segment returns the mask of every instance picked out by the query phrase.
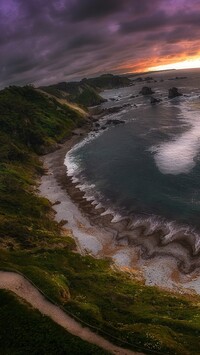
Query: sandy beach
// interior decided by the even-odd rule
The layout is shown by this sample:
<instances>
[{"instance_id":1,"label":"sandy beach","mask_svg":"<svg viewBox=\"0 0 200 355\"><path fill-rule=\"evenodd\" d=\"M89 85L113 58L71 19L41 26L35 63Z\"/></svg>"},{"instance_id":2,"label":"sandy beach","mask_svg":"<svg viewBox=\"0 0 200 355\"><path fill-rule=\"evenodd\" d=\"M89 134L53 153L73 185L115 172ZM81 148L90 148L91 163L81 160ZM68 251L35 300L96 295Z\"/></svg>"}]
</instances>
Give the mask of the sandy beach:
<instances>
[{"instance_id":1,"label":"sandy beach","mask_svg":"<svg viewBox=\"0 0 200 355\"><path fill-rule=\"evenodd\" d=\"M113 223L113 216L105 213L104 209L97 206L84 198L84 192L79 190L72 181L71 177L67 177L67 169L64 163L67 152L87 134L89 130L79 129L71 138L61 145L59 149L42 157L41 159L46 170L46 174L42 177L39 189L39 193L50 200L53 205L55 213L55 220L59 222L63 220L63 227L67 233L71 234L76 242L78 252L82 254L88 253L99 258L111 258L113 262L113 266L119 268L147 285L156 285L162 288L174 292L194 294L200 294L200 277L197 271L189 273L181 273L178 267L182 254L186 251L177 249L177 260L170 256L170 249L167 258L156 254L156 245L151 245L153 257L146 257L145 250L141 247L140 242L134 244L130 243L126 234L127 220ZM139 230L139 238L145 239L145 235L142 235L141 227ZM152 243L150 238L147 243Z\"/></svg>"}]
</instances>

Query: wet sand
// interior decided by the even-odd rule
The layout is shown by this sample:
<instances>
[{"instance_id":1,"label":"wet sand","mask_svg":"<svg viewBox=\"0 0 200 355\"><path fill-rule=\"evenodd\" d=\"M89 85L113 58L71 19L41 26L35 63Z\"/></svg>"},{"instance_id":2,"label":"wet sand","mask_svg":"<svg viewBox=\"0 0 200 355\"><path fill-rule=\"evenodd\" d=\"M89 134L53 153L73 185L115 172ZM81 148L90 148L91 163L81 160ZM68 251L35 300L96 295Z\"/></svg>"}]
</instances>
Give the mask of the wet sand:
<instances>
[{"instance_id":1,"label":"wet sand","mask_svg":"<svg viewBox=\"0 0 200 355\"><path fill-rule=\"evenodd\" d=\"M54 205L53 207L56 213L55 218L59 223L62 220L67 221L63 227L71 230L77 244L78 251L83 254L90 253L96 257L108 257L112 259L116 266L126 271L133 272L137 279L141 280L148 285L157 285L165 289L183 293L200 293L200 274L195 267L191 268L192 263L191 258L191 250L180 236L179 246L176 242L169 244L160 243L160 235L156 232L146 235L144 226L140 226L132 228L130 224L130 220L126 219L115 223L112 222L113 216L109 214L104 214L105 210L102 208L95 208L94 204L84 198L84 192L79 190L72 181L72 178L67 176L67 169L64 163L66 153L88 133L85 129L79 129L78 134L62 144L60 149L41 157L47 172L41 179L40 194L48 198Z\"/></svg>"}]
</instances>

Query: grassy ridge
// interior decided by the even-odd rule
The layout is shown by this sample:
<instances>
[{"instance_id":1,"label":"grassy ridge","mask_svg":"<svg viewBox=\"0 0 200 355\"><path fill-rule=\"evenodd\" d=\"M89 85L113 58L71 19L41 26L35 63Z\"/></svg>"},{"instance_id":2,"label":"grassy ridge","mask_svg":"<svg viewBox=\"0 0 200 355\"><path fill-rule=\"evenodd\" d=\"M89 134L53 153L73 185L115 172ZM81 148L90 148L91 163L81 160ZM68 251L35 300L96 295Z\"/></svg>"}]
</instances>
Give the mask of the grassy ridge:
<instances>
[{"instance_id":1,"label":"grassy ridge","mask_svg":"<svg viewBox=\"0 0 200 355\"><path fill-rule=\"evenodd\" d=\"M72 110L59 104L54 100L45 97L30 87L22 88L15 87L0 92L1 161L0 166L0 269L17 270L23 273L28 277L50 297L85 321L131 344L135 347L144 348L146 353L177 354L192 355L199 354L200 314L199 297L190 301L181 296L175 296L152 287L145 287L127 275L112 270L109 261L103 260L97 260L89 256L83 257L74 252L75 246L74 241L66 236L61 236L59 224L53 221L51 205L46 199L39 197L35 194L36 179L42 172L37 153L42 151L51 144L55 145L64 135L63 130L68 136L74 127L84 124L84 119ZM10 327L11 318L5 316L7 311L5 307L4 316L0 315L6 330ZM5 353L5 332L0 341L0 353ZM39 339L31 350L40 353ZM25 323L20 323L21 334L26 333ZM17 304L10 302L10 308L16 313ZM54 342L62 335L55 334ZM35 334L36 340L44 335ZM32 139L31 131L37 132ZM63 354L67 353L63 346ZM37 136L41 137L39 142Z\"/></svg>"},{"instance_id":2,"label":"grassy ridge","mask_svg":"<svg viewBox=\"0 0 200 355\"><path fill-rule=\"evenodd\" d=\"M105 74L98 77L90 78L89 79L85 78L79 82L61 82L57 84L52 85L43 87L41 87L42 90L59 98L64 98L68 99L73 102L75 102L79 104L86 108L90 106L94 106L98 105L102 103L106 100L101 97L99 93L100 92L107 89L111 89L128 86L132 84L131 80L127 77L109 74Z\"/></svg>"},{"instance_id":3,"label":"grassy ridge","mask_svg":"<svg viewBox=\"0 0 200 355\"><path fill-rule=\"evenodd\" d=\"M39 161L37 154L48 150L57 146L58 142L71 135L72 130L76 127L79 127L85 123L84 118L79 114L65 105L62 105L55 100L45 97L29 86L24 88L12 87L4 90L0 92L0 139L1 143L0 154L0 245L24 248L41 245L52 237L60 236L60 226L48 217L51 212L50 203L45 199L39 198L34 192L36 184L36 178L44 171Z\"/></svg>"},{"instance_id":4,"label":"grassy ridge","mask_svg":"<svg viewBox=\"0 0 200 355\"><path fill-rule=\"evenodd\" d=\"M80 105L86 109L88 108L86 107L98 105L104 102L105 100L99 94L97 89L83 82L71 82L69 83L63 82L57 84L49 86L43 87L41 87L42 90L50 94L51 94L60 99L65 98Z\"/></svg>"},{"instance_id":5,"label":"grassy ridge","mask_svg":"<svg viewBox=\"0 0 200 355\"><path fill-rule=\"evenodd\" d=\"M37 153L42 153L44 149L56 144L71 134L71 132L74 128L83 124L83 119L78 113L65 105L62 105L57 101L51 98L46 97L29 86L21 88L17 87L11 87L0 92L0 109L1 114L0 118L2 139L5 142L7 134L10 144L10 138L12 141L12 145L18 145L29 148Z\"/></svg>"}]
</instances>

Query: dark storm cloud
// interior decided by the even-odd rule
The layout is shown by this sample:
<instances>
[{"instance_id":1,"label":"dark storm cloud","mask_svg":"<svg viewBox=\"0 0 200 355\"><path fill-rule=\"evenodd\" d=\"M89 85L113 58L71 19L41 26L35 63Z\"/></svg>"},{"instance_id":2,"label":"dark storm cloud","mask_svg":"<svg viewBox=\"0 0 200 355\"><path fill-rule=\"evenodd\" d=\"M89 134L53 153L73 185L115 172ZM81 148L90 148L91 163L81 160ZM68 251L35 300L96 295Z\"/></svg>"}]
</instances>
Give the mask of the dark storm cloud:
<instances>
[{"instance_id":1,"label":"dark storm cloud","mask_svg":"<svg viewBox=\"0 0 200 355\"><path fill-rule=\"evenodd\" d=\"M105 39L102 36L94 34L80 34L82 35L78 35L71 40L68 45L68 49L72 49L91 46L98 46L104 43L105 43Z\"/></svg>"},{"instance_id":2,"label":"dark storm cloud","mask_svg":"<svg viewBox=\"0 0 200 355\"><path fill-rule=\"evenodd\" d=\"M155 30L155 29L163 27L168 24L168 17L164 11L160 11L148 16L146 15L137 19L134 19L128 22L125 22L121 24L121 32L124 33L128 33L144 31Z\"/></svg>"},{"instance_id":3,"label":"dark storm cloud","mask_svg":"<svg viewBox=\"0 0 200 355\"><path fill-rule=\"evenodd\" d=\"M105 17L126 10L136 14L146 13L152 5L150 1L144 0L137 1L125 0L109 0L105 1L101 0L71 0L71 6L69 6L69 10L71 15L71 19L76 21L80 21L88 19ZM154 7L158 2L160 0L154 0Z\"/></svg>"},{"instance_id":4,"label":"dark storm cloud","mask_svg":"<svg viewBox=\"0 0 200 355\"><path fill-rule=\"evenodd\" d=\"M123 1L119 0L111 0L107 1L97 0L72 0L70 10L71 15L71 19L76 21L80 21L92 18L99 18L104 17L119 11L123 8L126 2L126 0Z\"/></svg>"},{"instance_id":5,"label":"dark storm cloud","mask_svg":"<svg viewBox=\"0 0 200 355\"><path fill-rule=\"evenodd\" d=\"M151 1L145 0L17 0L0 0L0 64L1 86L16 83L20 84L28 83L45 84L62 80L77 79L83 76L98 74L107 71L120 71L119 67L127 69L130 62L132 68L137 69L156 56L178 56L182 53L190 55L196 54L198 50L198 43L200 36L200 2L196 0L157 0Z\"/></svg>"}]
</instances>

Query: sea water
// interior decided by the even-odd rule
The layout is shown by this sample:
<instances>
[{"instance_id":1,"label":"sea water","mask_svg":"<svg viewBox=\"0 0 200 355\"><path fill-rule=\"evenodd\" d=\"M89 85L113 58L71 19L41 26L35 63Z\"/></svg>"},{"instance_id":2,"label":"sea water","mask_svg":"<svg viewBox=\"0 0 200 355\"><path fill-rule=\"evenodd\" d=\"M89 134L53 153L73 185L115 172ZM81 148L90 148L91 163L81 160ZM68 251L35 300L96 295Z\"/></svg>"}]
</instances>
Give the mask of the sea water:
<instances>
[{"instance_id":1,"label":"sea water","mask_svg":"<svg viewBox=\"0 0 200 355\"><path fill-rule=\"evenodd\" d=\"M92 133L82 142L71 150L66 158L68 172L86 194L86 198L95 200L114 214L114 222L119 217L123 218L127 216L132 220L134 227L144 224L148 230L146 234L161 228L163 229L162 242L167 243L182 236L190 238L192 253L195 259L199 251L200 215L200 70L176 71L152 74L153 79L149 83L133 81L134 86L113 90L107 90L102 94L108 101L101 106L105 108L127 104L118 114L103 117L102 126L109 118L123 120L124 124L114 126L97 133ZM153 96L162 100L157 105L151 105L149 96L145 97L139 94L142 86L150 86L154 92ZM173 86L177 87L183 96L168 100L168 89ZM176 76L181 78L175 79Z\"/></svg>"}]
</instances>

